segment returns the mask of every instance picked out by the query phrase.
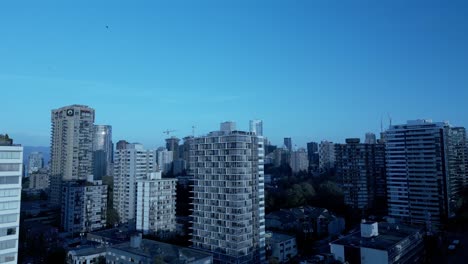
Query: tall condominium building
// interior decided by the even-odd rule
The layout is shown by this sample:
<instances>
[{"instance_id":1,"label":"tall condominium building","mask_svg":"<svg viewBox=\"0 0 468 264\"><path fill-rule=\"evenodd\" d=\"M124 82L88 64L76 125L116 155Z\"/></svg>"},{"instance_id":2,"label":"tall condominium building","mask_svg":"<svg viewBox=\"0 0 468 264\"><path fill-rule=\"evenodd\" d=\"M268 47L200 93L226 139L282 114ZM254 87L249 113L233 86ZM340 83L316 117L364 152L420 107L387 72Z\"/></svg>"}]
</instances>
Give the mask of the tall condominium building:
<instances>
[{"instance_id":1,"label":"tall condominium building","mask_svg":"<svg viewBox=\"0 0 468 264\"><path fill-rule=\"evenodd\" d=\"M188 172L190 169L190 158L189 160L190 154L190 146L192 142L194 137L192 136L188 136L183 138L183 143L182 147L183 149L182 153L182 158L185 162L185 168Z\"/></svg>"},{"instance_id":2,"label":"tall condominium building","mask_svg":"<svg viewBox=\"0 0 468 264\"><path fill-rule=\"evenodd\" d=\"M172 178L161 178L161 172L160 172L149 173L145 178L137 180L137 198L136 229L143 232L145 234L163 234L167 232L174 232L176 228L176 179Z\"/></svg>"},{"instance_id":3,"label":"tall condominium building","mask_svg":"<svg viewBox=\"0 0 468 264\"><path fill-rule=\"evenodd\" d=\"M250 128L250 132L254 132L257 136L263 136L263 121L261 120L250 120L249 126Z\"/></svg>"},{"instance_id":4,"label":"tall condominium building","mask_svg":"<svg viewBox=\"0 0 468 264\"><path fill-rule=\"evenodd\" d=\"M284 138L284 145L289 152L293 151L292 150L292 139L290 138Z\"/></svg>"},{"instance_id":5,"label":"tall condominium building","mask_svg":"<svg viewBox=\"0 0 468 264\"><path fill-rule=\"evenodd\" d=\"M19 145L14 145L12 140L6 135L0 135L0 208L0 263L8 263L12 264L18 262L18 242L19 236L20 214L21 188L22 169L23 157L23 147Z\"/></svg>"},{"instance_id":6,"label":"tall condominium building","mask_svg":"<svg viewBox=\"0 0 468 264\"><path fill-rule=\"evenodd\" d=\"M389 216L414 224L426 225L430 229L437 229L453 214L454 208L452 201L456 196L460 180L467 176L463 174L466 159L463 154L465 132L464 128L453 128L446 122L433 122L429 120L414 120L402 125L393 125L385 133L386 146L387 182Z\"/></svg>"},{"instance_id":7,"label":"tall condominium building","mask_svg":"<svg viewBox=\"0 0 468 264\"><path fill-rule=\"evenodd\" d=\"M163 148L157 150L157 161L158 169L162 171L164 173L166 173L170 171L172 167L173 157L173 152Z\"/></svg>"},{"instance_id":8,"label":"tall condominium building","mask_svg":"<svg viewBox=\"0 0 468 264\"><path fill-rule=\"evenodd\" d=\"M464 187L468 185L467 179L468 175L468 168L466 167L466 163L468 159L466 151L467 142L466 139L466 131L464 127L451 127L448 132L447 148L448 158L447 156L448 162L448 186L447 191L449 208L449 217L453 216L460 196L460 194Z\"/></svg>"},{"instance_id":9,"label":"tall condominium building","mask_svg":"<svg viewBox=\"0 0 468 264\"><path fill-rule=\"evenodd\" d=\"M179 145L180 139L176 137L172 136L171 138L166 139L166 148L167 150L172 152L172 160L177 160L179 157Z\"/></svg>"},{"instance_id":10,"label":"tall condominium building","mask_svg":"<svg viewBox=\"0 0 468 264\"><path fill-rule=\"evenodd\" d=\"M112 127L109 125L94 125L93 149L94 153L93 160L93 171L94 179L99 180L104 176L112 176L113 145L112 140Z\"/></svg>"},{"instance_id":11,"label":"tall condominium building","mask_svg":"<svg viewBox=\"0 0 468 264\"><path fill-rule=\"evenodd\" d=\"M28 176L33 173L37 172L44 167L44 162L43 153L41 152L31 152L29 155L28 160L28 164L27 168Z\"/></svg>"},{"instance_id":12,"label":"tall condominium building","mask_svg":"<svg viewBox=\"0 0 468 264\"><path fill-rule=\"evenodd\" d=\"M376 136L374 133L369 132L365 134L365 142L363 143L368 144L375 144L377 143Z\"/></svg>"},{"instance_id":13,"label":"tall condominium building","mask_svg":"<svg viewBox=\"0 0 468 264\"><path fill-rule=\"evenodd\" d=\"M119 140L116 144L116 148L117 150L122 149L126 149L126 147L129 143L130 145L130 143L124 140Z\"/></svg>"},{"instance_id":14,"label":"tall condominium building","mask_svg":"<svg viewBox=\"0 0 468 264\"><path fill-rule=\"evenodd\" d=\"M292 172L296 173L300 171L304 171L307 172L308 170L309 165L307 153L305 149L301 148L296 151L291 152L291 159L290 163L292 170Z\"/></svg>"},{"instance_id":15,"label":"tall condominium building","mask_svg":"<svg viewBox=\"0 0 468 264\"><path fill-rule=\"evenodd\" d=\"M206 136L198 137L193 140L190 153L191 173L194 177L193 204L193 210L192 215L193 223L191 240L193 247L213 253L215 262L220 263L265 263L265 231L264 208L264 181L263 158L264 154L263 139L250 132L222 130L210 133Z\"/></svg>"},{"instance_id":16,"label":"tall condominium building","mask_svg":"<svg viewBox=\"0 0 468 264\"><path fill-rule=\"evenodd\" d=\"M342 178L342 183L345 203L355 209L373 209L380 210L385 209L386 194L385 177L385 146L382 144L361 144L359 138L346 139L346 144L335 144L336 168L336 174Z\"/></svg>"},{"instance_id":17,"label":"tall condominium building","mask_svg":"<svg viewBox=\"0 0 468 264\"><path fill-rule=\"evenodd\" d=\"M93 174L93 148L94 120L95 114L94 109L87 106L79 105L72 105L56 109L51 112L52 131L51 132L51 164L50 187L50 201L52 205L61 206L61 187L62 181L81 180L86 180L88 176Z\"/></svg>"},{"instance_id":18,"label":"tall condominium building","mask_svg":"<svg viewBox=\"0 0 468 264\"><path fill-rule=\"evenodd\" d=\"M335 164L335 152L334 143L332 142L326 141L322 141L319 145L319 169L323 171L329 170L334 168Z\"/></svg>"},{"instance_id":19,"label":"tall condominium building","mask_svg":"<svg viewBox=\"0 0 468 264\"><path fill-rule=\"evenodd\" d=\"M236 123L231 121L228 121L221 123L221 131L227 131L225 132L233 131L237 130L236 125Z\"/></svg>"},{"instance_id":20,"label":"tall condominium building","mask_svg":"<svg viewBox=\"0 0 468 264\"><path fill-rule=\"evenodd\" d=\"M122 223L134 222L136 219L135 215L136 211L137 180L145 178L147 174L156 171L156 153L152 150L145 150L142 144L126 144L124 149L117 149L114 156L114 197L113 202L114 209L118 212L121 224Z\"/></svg>"},{"instance_id":21,"label":"tall condominium building","mask_svg":"<svg viewBox=\"0 0 468 264\"><path fill-rule=\"evenodd\" d=\"M307 149L309 165L312 171L317 171L319 166L319 160L318 147L318 143L316 142L308 142L307 145Z\"/></svg>"},{"instance_id":22,"label":"tall condominium building","mask_svg":"<svg viewBox=\"0 0 468 264\"><path fill-rule=\"evenodd\" d=\"M62 186L63 188L62 192L63 194L61 216L61 220L64 231L73 233L82 232L88 232L100 229L106 227L107 213L107 185L102 185L102 181L94 181L91 175L87 181L65 181Z\"/></svg>"},{"instance_id":23,"label":"tall condominium building","mask_svg":"<svg viewBox=\"0 0 468 264\"><path fill-rule=\"evenodd\" d=\"M38 172L32 173L29 177L29 188L31 189L40 190L44 190L48 188L49 188L49 172L48 170L43 168L44 169L40 169Z\"/></svg>"},{"instance_id":24,"label":"tall condominium building","mask_svg":"<svg viewBox=\"0 0 468 264\"><path fill-rule=\"evenodd\" d=\"M290 154L288 150L284 148L278 148L273 151L273 163L275 167L278 167L290 163Z\"/></svg>"}]
</instances>

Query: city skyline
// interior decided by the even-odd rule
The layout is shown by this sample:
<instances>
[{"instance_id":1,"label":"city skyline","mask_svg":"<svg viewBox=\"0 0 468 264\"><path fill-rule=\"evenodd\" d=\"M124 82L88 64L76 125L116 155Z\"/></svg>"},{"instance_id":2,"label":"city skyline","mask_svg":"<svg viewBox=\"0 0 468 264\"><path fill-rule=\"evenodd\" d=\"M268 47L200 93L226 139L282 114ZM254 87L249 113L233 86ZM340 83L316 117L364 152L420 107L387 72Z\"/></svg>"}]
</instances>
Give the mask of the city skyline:
<instances>
[{"instance_id":1,"label":"city skyline","mask_svg":"<svg viewBox=\"0 0 468 264\"><path fill-rule=\"evenodd\" d=\"M379 133L381 121L388 127L388 112L396 125L415 119L449 120L452 125L468 126L465 100L468 96L466 70L468 66L468 37L459 33L468 31L467 3L460 2L441 3L433 1L397 2L324 3L300 1L290 3L275 1L250 3L245 1L225 2L202 1L197 3L148 3L144 7L139 5L119 6L104 3L64 5L50 2L32 3L26 7L18 3L1 3L0 22L8 26L0 29L0 35L4 41L0 48L0 85L3 97L17 100L4 100L4 107L12 115L2 116L2 128L24 146L50 146L50 111L64 105L81 104L94 108L98 114L95 123L113 126L113 139L141 143L150 148L164 145L165 130L178 130L172 134L180 138L192 134L192 126L196 126L194 135L204 135L216 129L211 125L230 120L237 122L240 130L248 130L249 120L263 119L264 135L276 145L281 145L282 137L291 137L298 146L305 147L306 142L326 140L340 143L349 137L363 137L366 132Z\"/></svg>"}]
</instances>

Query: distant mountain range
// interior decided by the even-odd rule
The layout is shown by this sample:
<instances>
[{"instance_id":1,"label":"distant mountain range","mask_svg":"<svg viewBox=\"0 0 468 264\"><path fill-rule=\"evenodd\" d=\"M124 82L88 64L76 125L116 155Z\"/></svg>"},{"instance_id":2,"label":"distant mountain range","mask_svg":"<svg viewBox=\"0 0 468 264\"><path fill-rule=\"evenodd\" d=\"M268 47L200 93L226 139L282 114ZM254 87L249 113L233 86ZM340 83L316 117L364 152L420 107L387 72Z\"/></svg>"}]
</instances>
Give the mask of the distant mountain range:
<instances>
[{"instance_id":1,"label":"distant mountain range","mask_svg":"<svg viewBox=\"0 0 468 264\"><path fill-rule=\"evenodd\" d=\"M44 165L47 166L50 159L50 147L40 146L24 146L23 157L23 164L27 164L28 158L30 153L33 152L41 152L43 153L44 161Z\"/></svg>"}]
</instances>

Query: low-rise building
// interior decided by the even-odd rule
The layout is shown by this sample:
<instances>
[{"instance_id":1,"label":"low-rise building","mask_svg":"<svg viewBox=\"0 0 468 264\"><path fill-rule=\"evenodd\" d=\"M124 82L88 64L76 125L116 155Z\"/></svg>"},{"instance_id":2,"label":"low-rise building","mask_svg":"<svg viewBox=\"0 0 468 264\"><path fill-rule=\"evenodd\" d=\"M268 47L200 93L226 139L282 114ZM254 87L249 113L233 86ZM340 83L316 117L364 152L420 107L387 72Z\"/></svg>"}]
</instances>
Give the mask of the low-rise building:
<instances>
[{"instance_id":1,"label":"low-rise building","mask_svg":"<svg viewBox=\"0 0 468 264\"><path fill-rule=\"evenodd\" d=\"M297 256L297 250L296 237L288 235L275 232L266 232L266 242L267 258L274 258L281 263L284 263L288 261Z\"/></svg>"},{"instance_id":2,"label":"low-rise building","mask_svg":"<svg viewBox=\"0 0 468 264\"><path fill-rule=\"evenodd\" d=\"M151 240L143 239L139 236L133 236L130 242L128 242L112 246L107 249L106 262L111 263L131 264L136 263L148 264L153 263L171 263L178 264L176 263L197 264L210 264L214 262L211 254L193 249L189 248L181 247L169 244Z\"/></svg>"},{"instance_id":3,"label":"low-rise building","mask_svg":"<svg viewBox=\"0 0 468 264\"><path fill-rule=\"evenodd\" d=\"M100 258L105 263L106 253L107 255L107 249L104 247L95 247L89 246L91 247L77 248L79 249L70 250L67 254L66 264L86 264L99 263L103 263L103 262L99 262Z\"/></svg>"},{"instance_id":4,"label":"low-rise building","mask_svg":"<svg viewBox=\"0 0 468 264\"><path fill-rule=\"evenodd\" d=\"M361 230L330 243L331 252L338 261L356 264L372 264L376 263L383 264L392 264L421 263L423 259L424 246L423 241L423 228L406 226L399 224L392 224L384 222L381 223L364 221L361 225Z\"/></svg>"},{"instance_id":5,"label":"low-rise building","mask_svg":"<svg viewBox=\"0 0 468 264\"><path fill-rule=\"evenodd\" d=\"M145 179L137 179L137 198L136 221L136 229L143 232L145 234L153 233L154 234L159 234L167 232L174 232L176 229L176 185L177 179L173 178L161 178L161 171L157 172L149 173Z\"/></svg>"},{"instance_id":6,"label":"low-rise building","mask_svg":"<svg viewBox=\"0 0 468 264\"><path fill-rule=\"evenodd\" d=\"M338 235L345 229L345 219L336 216L324 208L306 206L302 207L287 209L283 209L271 213L265 216L266 225L267 229L292 232L312 233L319 236L328 235Z\"/></svg>"},{"instance_id":7,"label":"low-rise building","mask_svg":"<svg viewBox=\"0 0 468 264\"><path fill-rule=\"evenodd\" d=\"M297 173L301 171L307 172L309 167L309 163L307 153L305 149L301 148L296 151L292 151L291 154L290 160L290 164L293 173Z\"/></svg>"},{"instance_id":8,"label":"low-rise building","mask_svg":"<svg viewBox=\"0 0 468 264\"><path fill-rule=\"evenodd\" d=\"M87 236L88 243L77 248L69 250L67 254L67 264L113 263L126 264L132 264L136 263L145 264L156 263L179 264L209 264L213 263L212 254L194 249L188 248L151 240L143 239L141 234L136 234L126 228L113 229L90 233Z\"/></svg>"},{"instance_id":9,"label":"low-rise building","mask_svg":"<svg viewBox=\"0 0 468 264\"><path fill-rule=\"evenodd\" d=\"M29 176L29 189L36 190L44 190L48 188L49 188L49 173L47 169L42 168L35 172L32 172Z\"/></svg>"},{"instance_id":10,"label":"low-rise building","mask_svg":"<svg viewBox=\"0 0 468 264\"><path fill-rule=\"evenodd\" d=\"M88 181L71 181L63 183L63 194L61 216L61 221L62 227L65 232L88 232L100 229L106 226L107 210L107 185L102 185L102 181L93 181L92 179L88 179Z\"/></svg>"}]
</instances>

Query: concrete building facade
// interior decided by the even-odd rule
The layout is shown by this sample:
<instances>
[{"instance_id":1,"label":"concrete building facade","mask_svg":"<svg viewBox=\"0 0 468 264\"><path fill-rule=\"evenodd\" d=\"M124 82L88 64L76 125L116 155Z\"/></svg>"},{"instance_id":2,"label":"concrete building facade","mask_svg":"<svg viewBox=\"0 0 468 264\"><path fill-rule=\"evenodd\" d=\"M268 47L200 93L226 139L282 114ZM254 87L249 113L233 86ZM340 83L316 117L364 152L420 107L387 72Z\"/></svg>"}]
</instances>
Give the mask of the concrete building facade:
<instances>
[{"instance_id":1,"label":"concrete building facade","mask_svg":"<svg viewBox=\"0 0 468 264\"><path fill-rule=\"evenodd\" d=\"M91 178L86 181L67 181L62 185L63 189L63 194L61 216L61 221L64 231L73 233L80 232L88 232L106 227L107 221L107 185L102 185L102 181L93 181Z\"/></svg>"},{"instance_id":2,"label":"concrete building facade","mask_svg":"<svg viewBox=\"0 0 468 264\"><path fill-rule=\"evenodd\" d=\"M36 172L30 175L29 178L29 187L30 189L39 190L44 190L48 188L49 188L49 171L46 169L41 169Z\"/></svg>"},{"instance_id":3,"label":"concrete building facade","mask_svg":"<svg viewBox=\"0 0 468 264\"><path fill-rule=\"evenodd\" d=\"M127 223L130 221L134 222L136 220L137 186L137 179L144 179L148 173L154 172L157 170L156 163L156 154L154 150L145 150L142 144L125 144L125 149L117 149L115 153L114 160L114 209L118 212L121 223Z\"/></svg>"},{"instance_id":4,"label":"concrete building facade","mask_svg":"<svg viewBox=\"0 0 468 264\"><path fill-rule=\"evenodd\" d=\"M335 167L335 152L334 143L332 142L326 141L322 141L319 145L319 170L324 171L332 169Z\"/></svg>"},{"instance_id":5,"label":"concrete building facade","mask_svg":"<svg viewBox=\"0 0 468 264\"><path fill-rule=\"evenodd\" d=\"M345 203L355 209L384 209L386 200L385 161L385 145L381 144L375 144L361 143L359 138L346 139L346 144L335 144L336 168L336 174L342 179L342 183Z\"/></svg>"},{"instance_id":6,"label":"concrete building facade","mask_svg":"<svg viewBox=\"0 0 468 264\"><path fill-rule=\"evenodd\" d=\"M0 263L4 263L13 264L18 262L18 246L20 219L21 187L22 180L23 148L22 146L13 144L13 140L4 135L0 135Z\"/></svg>"},{"instance_id":7,"label":"concrete building facade","mask_svg":"<svg viewBox=\"0 0 468 264\"><path fill-rule=\"evenodd\" d=\"M136 222L136 229L143 232L145 234L163 234L167 232L174 232L176 229L176 185L177 179L173 178L161 178L161 172L149 173L146 178L137 180L137 199Z\"/></svg>"},{"instance_id":8,"label":"concrete building facade","mask_svg":"<svg viewBox=\"0 0 468 264\"><path fill-rule=\"evenodd\" d=\"M158 169L160 170L164 173L171 171L172 167L173 160L173 156L174 156L172 151L168 151L167 149L158 149L157 152L157 161Z\"/></svg>"},{"instance_id":9,"label":"concrete building facade","mask_svg":"<svg viewBox=\"0 0 468 264\"><path fill-rule=\"evenodd\" d=\"M291 158L290 162L291 168L293 173L297 173L301 171L307 172L309 167L308 155L305 149L301 148L296 151L291 152Z\"/></svg>"},{"instance_id":10,"label":"concrete building facade","mask_svg":"<svg viewBox=\"0 0 468 264\"><path fill-rule=\"evenodd\" d=\"M191 240L193 247L213 253L215 262L220 263L264 263L265 257L264 182L263 159L264 154L263 139L250 132L236 131L230 131L221 125L222 131L212 132L205 136L195 138L190 150L191 173L194 177L193 204L193 210L192 215L193 223Z\"/></svg>"},{"instance_id":11,"label":"concrete building facade","mask_svg":"<svg viewBox=\"0 0 468 264\"><path fill-rule=\"evenodd\" d=\"M298 253L296 241L296 237L274 232L267 232L266 237L266 243L267 251L269 256L276 259L280 263L286 263L295 257Z\"/></svg>"},{"instance_id":12,"label":"concrete building facade","mask_svg":"<svg viewBox=\"0 0 468 264\"><path fill-rule=\"evenodd\" d=\"M457 195L466 173L466 161L464 154L466 136L464 128L455 128L450 126L448 122L432 122L432 120L414 120L402 125L393 125L385 133L386 149L388 203L390 216L405 222L416 225L425 225L430 232L437 229L453 214L455 204L453 201Z\"/></svg>"},{"instance_id":13,"label":"concrete building facade","mask_svg":"<svg viewBox=\"0 0 468 264\"><path fill-rule=\"evenodd\" d=\"M82 105L72 105L56 109L51 111L51 121L52 125L51 138L51 164L50 187L50 201L52 205L61 206L62 184L63 181L81 180L86 180L88 176L93 174L93 147L94 125L95 112L92 108Z\"/></svg>"},{"instance_id":14,"label":"concrete building facade","mask_svg":"<svg viewBox=\"0 0 468 264\"><path fill-rule=\"evenodd\" d=\"M44 162L43 153L41 152L31 152L29 155L28 159L27 174L28 176L33 173L37 172L44 167Z\"/></svg>"}]
</instances>

